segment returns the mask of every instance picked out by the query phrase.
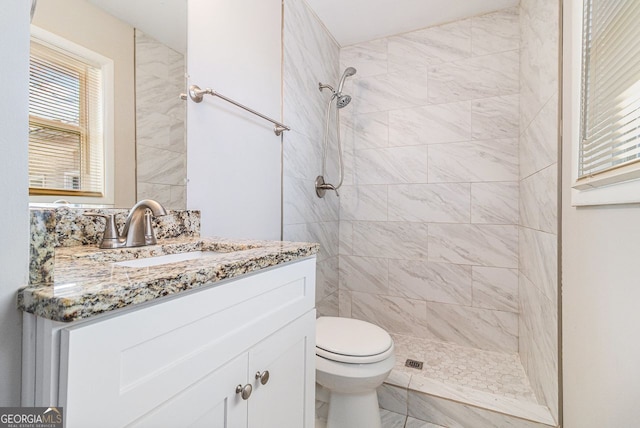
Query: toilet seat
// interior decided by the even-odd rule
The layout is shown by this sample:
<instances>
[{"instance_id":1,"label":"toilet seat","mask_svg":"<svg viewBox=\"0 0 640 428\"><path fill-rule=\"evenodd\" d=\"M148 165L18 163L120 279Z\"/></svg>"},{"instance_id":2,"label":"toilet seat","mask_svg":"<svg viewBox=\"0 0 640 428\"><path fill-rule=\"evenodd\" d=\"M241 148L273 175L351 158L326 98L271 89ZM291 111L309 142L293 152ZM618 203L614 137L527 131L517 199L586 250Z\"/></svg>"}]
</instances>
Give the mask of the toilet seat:
<instances>
[{"instance_id":1,"label":"toilet seat","mask_svg":"<svg viewBox=\"0 0 640 428\"><path fill-rule=\"evenodd\" d=\"M393 354L394 350L393 342L389 334L381 328L373 324L356 319L337 317L321 317L316 320L316 355L337 362L361 364L381 362Z\"/></svg>"}]
</instances>

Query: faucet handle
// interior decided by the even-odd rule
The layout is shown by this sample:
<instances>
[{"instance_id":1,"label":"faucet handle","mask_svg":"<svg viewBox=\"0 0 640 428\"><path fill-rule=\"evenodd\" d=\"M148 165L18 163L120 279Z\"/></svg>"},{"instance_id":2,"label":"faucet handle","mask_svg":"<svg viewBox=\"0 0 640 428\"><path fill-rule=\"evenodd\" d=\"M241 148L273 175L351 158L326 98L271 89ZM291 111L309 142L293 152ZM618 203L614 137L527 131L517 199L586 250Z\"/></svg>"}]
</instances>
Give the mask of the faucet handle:
<instances>
[{"instance_id":1,"label":"faucet handle","mask_svg":"<svg viewBox=\"0 0 640 428\"><path fill-rule=\"evenodd\" d=\"M119 247L121 244L119 237L118 230L115 221L115 214L104 214L93 212L85 212L84 215L86 216L101 217L105 218L106 222L102 240L99 247L103 249L110 249Z\"/></svg>"},{"instance_id":2,"label":"faucet handle","mask_svg":"<svg viewBox=\"0 0 640 428\"><path fill-rule=\"evenodd\" d=\"M144 220L144 229L145 245L156 245L157 243L156 237L154 232L153 223L153 216L151 210L147 209L145 213Z\"/></svg>"}]
</instances>

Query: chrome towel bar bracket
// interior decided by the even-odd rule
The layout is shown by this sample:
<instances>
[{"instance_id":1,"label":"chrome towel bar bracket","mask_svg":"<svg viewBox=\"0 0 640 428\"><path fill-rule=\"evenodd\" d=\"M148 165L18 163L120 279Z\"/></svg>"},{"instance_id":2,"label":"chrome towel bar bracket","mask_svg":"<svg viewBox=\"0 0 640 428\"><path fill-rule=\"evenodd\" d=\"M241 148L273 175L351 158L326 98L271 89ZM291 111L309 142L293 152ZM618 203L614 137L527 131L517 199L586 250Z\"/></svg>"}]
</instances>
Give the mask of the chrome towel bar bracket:
<instances>
[{"instance_id":1,"label":"chrome towel bar bracket","mask_svg":"<svg viewBox=\"0 0 640 428\"><path fill-rule=\"evenodd\" d=\"M264 119L274 124L275 125L274 130L276 136L280 136L285 131L289 131L291 128L283 124L238 102L223 95L210 88L202 89L196 85L190 85L188 95L194 102L198 103L202 102L204 95L211 95L222 99L230 103ZM181 98L186 100L186 94L182 94Z\"/></svg>"}]
</instances>

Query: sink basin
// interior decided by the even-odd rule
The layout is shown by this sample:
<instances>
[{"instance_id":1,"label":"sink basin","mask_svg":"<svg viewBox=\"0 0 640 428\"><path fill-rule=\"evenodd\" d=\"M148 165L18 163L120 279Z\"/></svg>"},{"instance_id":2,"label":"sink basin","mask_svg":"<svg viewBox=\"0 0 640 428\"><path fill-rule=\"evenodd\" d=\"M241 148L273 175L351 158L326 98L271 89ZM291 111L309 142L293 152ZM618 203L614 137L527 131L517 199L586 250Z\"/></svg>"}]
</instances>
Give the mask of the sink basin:
<instances>
[{"instance_id":1,"label":"sink basin","mask_svg":"<svg viewBox=\"0 0 640 428\"><path fill-rule=\"evenodd\" d=\"M137 268L150 267L174 263L211 257L225 253L221 252L209 251L194 251L192 252L188 252L152 257L142 258L118 262L114 262L113 265L118 266L130 267Z\"/></svg>"}]
</instances>

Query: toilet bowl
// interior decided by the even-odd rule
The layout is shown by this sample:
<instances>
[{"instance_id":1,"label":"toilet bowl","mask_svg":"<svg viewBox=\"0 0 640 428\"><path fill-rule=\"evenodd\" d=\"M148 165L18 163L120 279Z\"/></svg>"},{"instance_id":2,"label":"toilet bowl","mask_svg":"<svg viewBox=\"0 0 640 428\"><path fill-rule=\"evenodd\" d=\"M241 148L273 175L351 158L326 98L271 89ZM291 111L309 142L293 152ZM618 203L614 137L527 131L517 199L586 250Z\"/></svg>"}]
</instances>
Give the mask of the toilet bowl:
<instances>
[{"instance_id":1,"label":"toilet bowl","mask_svg":"<svg viewBox=\"0 0 640 428\"><path fill-rule=\"evenodd\" d=\"M376 390L385 380L395 364L394 347L393 341L387 332L374 324L355 319L335 317L319 317L316 322L316 382L329 391L329 404L327 428L380 428L381 424Z\"/></svg>"}]
</instances>

